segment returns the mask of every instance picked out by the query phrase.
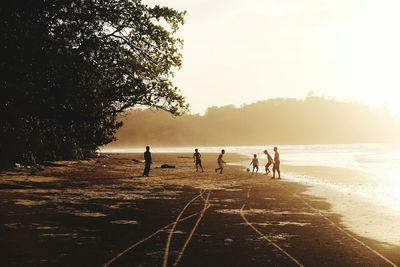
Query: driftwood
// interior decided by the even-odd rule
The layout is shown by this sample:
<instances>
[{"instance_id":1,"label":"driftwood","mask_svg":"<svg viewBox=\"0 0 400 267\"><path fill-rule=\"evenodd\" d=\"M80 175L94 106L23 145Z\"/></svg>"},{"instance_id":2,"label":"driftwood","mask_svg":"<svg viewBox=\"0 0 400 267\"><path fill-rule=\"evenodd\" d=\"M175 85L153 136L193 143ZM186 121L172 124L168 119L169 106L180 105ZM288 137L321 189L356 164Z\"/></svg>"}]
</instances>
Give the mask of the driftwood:
<instances>
[{"instance_id":1,"label":"driftwood","mask_svg":"<svg viewBox=\"0 0 400 267\"><path fill-rule=\"evenodd\" d=\"M161 168L175 168L175 165L167 164L163 164L162 163Z\"/></svg>"},{"instance_id":2,"label":"driftwood","mask_svg":"<svg viewBox=\"0 0 400 267\"><path fill-rule=\"evenodd\" d=\"M48 161L44 161L42 164L43 166L50 167L64 167L69 165L61 163L60 163Z\"/></svg>"}]
</instances>

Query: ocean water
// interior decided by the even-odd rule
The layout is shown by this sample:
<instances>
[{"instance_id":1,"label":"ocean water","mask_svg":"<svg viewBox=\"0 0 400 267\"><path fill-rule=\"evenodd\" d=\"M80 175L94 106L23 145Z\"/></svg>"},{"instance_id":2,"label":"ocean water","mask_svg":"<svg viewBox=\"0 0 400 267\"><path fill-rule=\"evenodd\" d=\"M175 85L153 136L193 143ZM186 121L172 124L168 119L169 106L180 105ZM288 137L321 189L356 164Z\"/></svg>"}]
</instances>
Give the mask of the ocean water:
<instances>
[{"instance_id":1,"label":"ocean water","mask_svg":"<svg viewBox=\"0 0 400 267\"><path fill-rule=\"evenodd\" d=\"M357 234L362 236L400 246L400 197L400 144L355 144L333 145L278 145L281 158L282 179L303 183L309 188L305 193L314 196L325 198L331 205L333 211L341 215L343 224ZM224 147L227 153L237 153L246 156L249 160L238 164L248 167L253 154L257 154L262 167L267 160L262 150L267 149L273 155L273 145L268 146L246 146ZM192 147L168 148L151 148L154 153L167 153L171 152L184 153L194 152ZM105 150L104 152L132 153L143 152L143 148L129 148L114 150ZM219 152L222 147L199 147L200 152ZM264 168L260 168L261 173Z\"/></svg>"},{"instance_id":2,"label":"ocean water","mask_svg":"<svg viewBox=\"0 0 400 267\"><path fill-rule=\"evenodd\" d=\"M357 194L370 199L376 202L386 203L392 209L400 210L400 144L365 144L361 145L319 145L297 146L286 146L281 148L283 154L282 156L284 164L294 166L314 166L340 169L341 174L340 177L334 177L336 172L332 169L327 169L324 177L317 177L313 174L299 174L291 171L289 178L301 181L307 181L312 184L328 186L335 190L344 192Z\"/></svg>"}]
</instances>

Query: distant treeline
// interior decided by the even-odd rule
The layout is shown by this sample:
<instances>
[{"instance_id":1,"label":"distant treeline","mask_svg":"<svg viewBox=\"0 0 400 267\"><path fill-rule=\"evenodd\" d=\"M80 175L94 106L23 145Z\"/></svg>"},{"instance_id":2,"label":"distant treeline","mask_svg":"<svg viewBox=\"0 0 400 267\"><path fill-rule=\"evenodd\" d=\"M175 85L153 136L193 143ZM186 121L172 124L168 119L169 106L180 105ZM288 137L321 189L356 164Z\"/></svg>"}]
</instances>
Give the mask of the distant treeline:
<instances>
[{"instance_id":1,"label":"distant treeline","mask_svg":"<svg viewBox=\"0 0 400 267\"><path fill-rule=\"evenodd\" d=\"M181 117L174 117L164 111L144 110L135 109L128 112L123 119L124 125L117 133L117 141L109 145L114 147L127 146L142 146L146 145L161 146L199 146L232 145L288 144L344 143L391 142L400 140L400 119L393 116L387 111L370 107L363 104L348 102L341 102L320 97L308 97L304 100L294 99L273 99L262 101L237 108L233 105L208 108L205 115L185 115Z\"/></svg>"}]
</instances>

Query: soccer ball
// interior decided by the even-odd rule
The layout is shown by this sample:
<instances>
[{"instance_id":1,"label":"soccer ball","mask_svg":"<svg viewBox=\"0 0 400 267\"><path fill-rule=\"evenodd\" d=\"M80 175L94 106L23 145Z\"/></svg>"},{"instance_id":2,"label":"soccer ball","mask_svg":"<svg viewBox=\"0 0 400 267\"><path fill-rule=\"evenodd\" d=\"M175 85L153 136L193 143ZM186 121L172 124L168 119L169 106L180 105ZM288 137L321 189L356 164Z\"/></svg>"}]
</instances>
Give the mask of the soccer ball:
<instances>
[{"instance_id":1,"label":"soccer ball","mask_svg":"<svg viewBox=\"0 0 400 267\"><path fill-rule=\"evenodd\" d=\"M250 172L250 169L248 168L245 170L248 172Z\"/></svg>"}]
</instances>

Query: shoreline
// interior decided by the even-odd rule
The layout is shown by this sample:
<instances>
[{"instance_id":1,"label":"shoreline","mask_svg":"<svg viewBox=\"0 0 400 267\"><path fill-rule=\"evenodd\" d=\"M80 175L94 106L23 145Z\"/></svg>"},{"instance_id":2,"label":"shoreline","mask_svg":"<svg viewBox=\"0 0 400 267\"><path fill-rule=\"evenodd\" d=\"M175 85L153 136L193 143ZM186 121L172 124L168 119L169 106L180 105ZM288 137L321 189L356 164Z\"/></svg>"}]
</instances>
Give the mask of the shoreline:
<instances>
[{"instance_id":1,"label":"shoreline","mask_svg":"<svg viewBox=\"0 0 400 267\"><path fill-rule=\"evenodd\" d=\"M393 207L391 202L377 196L373 199L369 193L358 192L351 189L351 186L345 188L340 184L347 179L352 179L353 184L361 184L363 181L363 174L357 172L349 169L332 167L312 166L284 166L288 173L288 179L301 183L309 188L303 193L313 196L326 198L328 202L332 205L332 211L343 216L343 224L357 234L369 238L388 243L394 246L400 246L400 234L397 230L400 226L400 211L398 207Z\"/></svg>"},{"instance_id":2,"label":"shoreline","mask_svg":"<svg viewBox=\"0 0 400 267\"><path fill-rule=\"evenodd\" d=\"M350 169L324 166L305 166L281 164L283 179L290 182L299 183L305 186L306 190L302 193L311 197L324 198L331 206L332 213L341 214L343 225L357 235L372 239L386 244L390 246L400 246L400 233L396 230L400 228L400 209L392 207L390 202L381 199L377 201L366 194L353 192L352 190L342 188L338 185L330 183L333 180L343 180L359 176L358 172ZM231 165L246 168L247 158L243 155L239 157L244 159ZM362 183L362 176L358 178L358 182ZM261 174L264 166L260 164ZM324 177L333 177L325 181ZM357 179L353 182L357 183Z\"/></svg>"},{"instance_id":3,"label":"shoreline","mask_svg":"<svg viewBox=\"0 0 400 267\"><path fill-rule=\"evenodd\" d=\"M339 266L391 265L384 258L398 265L400 248L392 246L350 233L353 237L372 248L368 249L344 233L340 229L347 231L341 216L330 211L330 204L323 199L306 195L307 186L283 180L277 181L266 179L265 175L252 175L242 171L240 167L228 166L222 175L214 173L216 154L202 153L206 173L195 173L191 154L178 153L174 154L153 154L155 165L148 178L140 177L143 165L131 159L141 159L142 154L118 154L77 162L64 162L58 167L49 167L34 174L24 171L1 172L1 209L3 216L0 227L4 233L0 249L8 253L4 261L10 265L54 265L67 266L102 265L126 248L155 230L174 221L184 205L198 195L182 216L205 209L203 216L177 224L171 243L171 261L175 259L196 221L200 220L182 257L182 266L219 266L226 263L235 266L256 266L265 265L292 266L294 261L266 240L271 241L305 266L318 266L322 265ZM168 231L163 230L116 261L114 265L137 264L159 266L163 258ZM240 161L241 155L226 155L226 162ZM262 237L247 224L242 215L267 238ZM164 163L177 165L175 169L156 168ZM83 260L82 253L91 253L92 258ZM209 192L209 208L205 203ZM238 257L225 257L232 254ZM383 258L373 252L379 252Z\"/></svg>"},{"instance_id":4,"label":"shoreline","mask_svg":"<svg viewBox=\"0 0 400 267\"><path fill-rule=\"evenodd\" d=\"M400 232L396 230L400 228L400 211L399 207L392 207L390 201L382 199L377 200L372 198L367 194L363 194L359 192L355 192L348 188L344 188L334 182L339 181L343 182L347 179L351 178L355 184L363 182L363 174L354 170L343 168L323 166L308 166L281 164L283 179L290 182L299 183L303 185L307 188L304 192L307 196L327 199L333 212L342 216L342 223L355 234L394 246L400 246ZM239 162L232 164L239 167L246 168L247 158L243 155L239 156L244 158ZM261 163L260 170L262 171L263 166Z\"/></svg>"}]
</instances>

